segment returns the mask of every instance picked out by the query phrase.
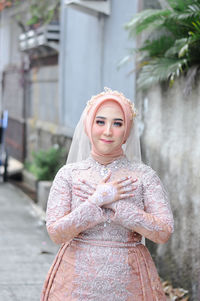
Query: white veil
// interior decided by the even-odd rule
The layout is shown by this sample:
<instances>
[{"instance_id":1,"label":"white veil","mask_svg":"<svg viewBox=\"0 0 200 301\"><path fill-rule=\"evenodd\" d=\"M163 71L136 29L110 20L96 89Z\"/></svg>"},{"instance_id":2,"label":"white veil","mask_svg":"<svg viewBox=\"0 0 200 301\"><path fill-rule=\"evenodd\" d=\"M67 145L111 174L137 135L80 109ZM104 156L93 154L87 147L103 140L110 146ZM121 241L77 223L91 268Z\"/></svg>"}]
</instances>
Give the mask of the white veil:
<instances>
[{"instance_id":1,"label":"white veil","mask_svg":"<svg viewBox=\"0 0 200 301\"><path fill-rule=\"evenodd\" d=\"M88 158L91 148L89 139L85 132L84 127L84 120L87 112L86 108L85 108L75 129L72 140L66 163L73 163L81 161Z\"/></svg>"}]
</instances>

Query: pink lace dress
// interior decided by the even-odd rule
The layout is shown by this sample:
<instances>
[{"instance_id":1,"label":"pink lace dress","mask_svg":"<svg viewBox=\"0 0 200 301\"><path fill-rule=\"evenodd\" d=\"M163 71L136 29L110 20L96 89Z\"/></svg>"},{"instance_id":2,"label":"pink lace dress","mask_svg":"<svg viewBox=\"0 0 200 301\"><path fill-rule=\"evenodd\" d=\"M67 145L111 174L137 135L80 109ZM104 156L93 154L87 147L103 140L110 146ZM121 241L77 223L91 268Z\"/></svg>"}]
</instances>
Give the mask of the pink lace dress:
<instances>
[{"instance_id":1,"label":"pink lace dress","mask_svg":"<svg viewBox=\"0 0 200 301\"><path fill-rule=\"evenodd\" d=\"M145 301L162 301L166 300L156 268L146 247L141 243L142 235L157 243L165 243L169 238L173 230L173 219L169 203L166 194L158 177L154 171L146 165L137 163L131 164L125 157L121 157L105 167L97 162L90 156L87 160L77 163L67 165L61 168L55 178L50 192L47 210L47 230L52 240L56 243L62 245L48 273L42 292L41 301ZM74 186L79 185L79 179L86 179L92 184L99 183L110 169L112 173L111 181L129 175L138 179L134 197L118 201L115 214L111 209L101 208L87 200L83 202L74 193Z\"/></svg>"}]
</instances>

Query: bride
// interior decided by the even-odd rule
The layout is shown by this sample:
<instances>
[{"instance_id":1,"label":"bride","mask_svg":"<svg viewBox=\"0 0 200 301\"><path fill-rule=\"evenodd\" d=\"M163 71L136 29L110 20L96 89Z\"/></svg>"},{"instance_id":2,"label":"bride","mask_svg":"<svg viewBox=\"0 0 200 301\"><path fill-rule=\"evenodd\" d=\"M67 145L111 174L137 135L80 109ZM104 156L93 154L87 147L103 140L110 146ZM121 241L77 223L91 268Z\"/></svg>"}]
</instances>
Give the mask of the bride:
<instances>
[{"instance_id":1,"label":"bride","mask_svg":"<svg viewBox=\"0 0 200 301\"><path fill-rule=\"evenodd\" d=\"M136 114L133 104L121 93L108 89L90 99L84 111L75 131L68 159L68 163L60 169L55 178L49 196L47 210L47 228L49 235L54 242L62 245L48 273L42 292L41 301L105 301L162 301L166 300L158 274L149 252L143 242L145 237L156 243L166 243L173 231L173 218L167 196L160 180L153 169L140 162L140 155L139 140L136 129Z\"/></svg>"}]
</instances>

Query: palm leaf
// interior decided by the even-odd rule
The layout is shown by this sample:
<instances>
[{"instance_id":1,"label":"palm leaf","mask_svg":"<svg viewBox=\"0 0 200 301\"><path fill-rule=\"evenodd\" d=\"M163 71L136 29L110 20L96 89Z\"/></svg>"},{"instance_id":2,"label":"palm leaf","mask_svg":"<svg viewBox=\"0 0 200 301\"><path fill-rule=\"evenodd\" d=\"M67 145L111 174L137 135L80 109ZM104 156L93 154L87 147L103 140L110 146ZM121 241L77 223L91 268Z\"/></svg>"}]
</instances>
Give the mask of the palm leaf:
<instances>
[{"instance_id":1,"label":"palm leaf","mask_svg":"<svg viewBox=\"0 0 200 301\"><path fill-rule=\"evenodd\" d=\"M173 12L170 16L171 19L182 21L186 21L186 22L196 19L194 18L198 18L200 15L200 4L196 4L194 5L190 5L188 8L188 9L181 13Z\"/></svg>"},{"instance_id":2,"label":"palm leaf","mask_svg":"<svg viewBox=\"0 0 200 301\"><path fill-rule=\"evenodd\" d=\"M139 58L139 74L137 82L138 86L138 89L146 89L159 82L168 80L173 84L174 79L182 74L187 72L192 65L200 66L200 0L166 0L170 6L170 9L147 9L135 15L125 27L129 32L130 37L132 38L144 32L146 37L142 45L138 48Z\"/></svg>"},{"instance_id":3,"label":"palm leaf","mask_svg":"<svg viewBox=\"0 0 200 301\"><path fill-rule=\"evenodd\" d=\"M194 4L194 3L198 1L192 0L168 0L168 2L172 9L180 12L185 11L186 8L190 5Z\"/></svg>"},{"instance_id":4,"label":"palm leaf","mask_svg":"<svg viewBox=\"0 0 200 301\"><path fill-rule=\"evenodd\" d=\"M169 80L173 81L175 77L179 77L183 70L187 68L187 60L185 59L162 58L154 58L156 59L152 60L142 67L137 82L137 89L140 90L144 90L149 88L153 86L153 85L163 81Z\"/></svg>"},{"instance_id":5,"label":"palm leaf","mask_svg":"<svg viewBox=\"0 0 200 301\"><path fill-rule=\"evenodd\" d=\"M172 46L174 42L174 38L171 36L165 37L167 36L161 36L160 38L151 40L146 40L144 44L139 50L141 52L143 51L148 53L147 56L151 57L162 56L165 54L166 50L168 50L170 46Z\"/></svg>"},{"instance_id":6,"label":"palm leaf","mask_svg":"<svg viewBox=\"0 0 200 301\"><path fill-rule=\"evenodd\" d=\"M182 57L185 53L186 55L186 47L188 50L188 40L187 38L184 38L176 40L172 47L170 47L167 51L166 50L165 57Z\"/></svg>"},{"instance_id":7,"label":"palm leaf","mask_svg":"<svg viewBox=\"0 0 200 301\"><path fill-rule=\"evenodd\" d=\"M143 31L147 29L153 30L154 29L161 26L164 20L164 18L170 14L170 11L168 10L152 9L149 9L142 11L134 16L134 18L132 18L132 20L125 25L125 29L129 30L129 32L130 36L134 36L139 34Z\"/></svg>"}]
</instances>

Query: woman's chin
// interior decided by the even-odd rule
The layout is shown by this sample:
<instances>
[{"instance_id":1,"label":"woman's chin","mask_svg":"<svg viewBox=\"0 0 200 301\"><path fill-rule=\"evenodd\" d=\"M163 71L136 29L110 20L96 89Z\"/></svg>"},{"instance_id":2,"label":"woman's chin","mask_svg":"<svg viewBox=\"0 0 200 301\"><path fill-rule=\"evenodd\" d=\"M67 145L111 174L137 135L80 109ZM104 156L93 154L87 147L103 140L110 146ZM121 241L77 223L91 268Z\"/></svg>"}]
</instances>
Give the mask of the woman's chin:
<instances>
[{"instance_id":1,"label":"woman's chin","mask_svg":"<svg viewBox=\"0 0 200 301\"><path fill-rule=\"evenodd\" d=\"M99 149L98 152L101 154L107 156L105 155L109 155L113 153L115 149L111 148L108 148L104 147L103 149Z\"/></svg>"}]
</instances>

